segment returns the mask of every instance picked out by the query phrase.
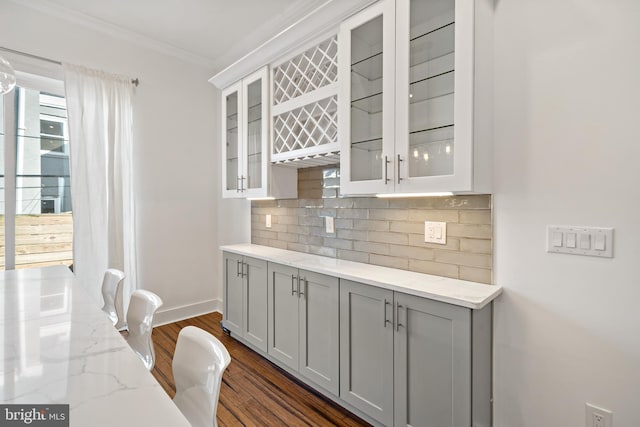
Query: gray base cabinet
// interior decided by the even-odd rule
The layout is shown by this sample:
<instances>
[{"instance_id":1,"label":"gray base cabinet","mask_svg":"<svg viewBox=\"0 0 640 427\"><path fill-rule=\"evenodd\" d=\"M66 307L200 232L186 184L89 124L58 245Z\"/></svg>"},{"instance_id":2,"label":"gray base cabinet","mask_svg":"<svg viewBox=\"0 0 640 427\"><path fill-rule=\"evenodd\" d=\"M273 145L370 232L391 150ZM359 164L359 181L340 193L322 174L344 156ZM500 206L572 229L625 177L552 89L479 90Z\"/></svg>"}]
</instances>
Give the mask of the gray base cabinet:
<instances>
[{"instance_id":1,"label":"gray base cabinet","mask_svg":"<svg viewBox=\"0 0 640 427\"><path fill-rule=\"evenodd\" d=\"M491 427L491 381L492 303L481 309L472 309L275 263L224 252L224 311L223 324L233 335L297 377L374 424L383 426L462 427Z\"/></svg>"},{"instance_id":2,"label":"gray base cabinet","mask_svg":"<svg viewBox=\"0 0 640 427\"><path fill-rule=\"evenodd\" d=\"M339 350L338 309L339 287L337 278L297 269L269 262L268 273L268 333L269 339L268 352L271 356L320 386L337 395L339 384Z\"/></svg>"},{"instance_id":3,"label":"gray base cabinet","mask_svg":"<svg viewBox=\"0 0 640 427\"><path fill-rule=\"evenodd\" d=\"M490 346L490 305L472 316L472 310L465 308L345 280L340 281L340 338L341 398L384 425L393 426L457 427L462 426L490 426L490 375L491 369ZM484 342L474 343L472 337L473 327L484 331Z\"/></svg>"},{"instance_id":4,"label":"gray base cabinet","mask_svg":"<svg viewBox=\"0 0 640 427\"><path fill-rule=\"evenodd\" d=\"M243 256L230 253L223 253L224 282L223 291L224 293L223 326L231 332L243 337L243 277L240 270Z\"/></svg>"},{"instance_id":5,"label":"gray base cabinet","mask_svg":"<svg viewBox=\"0 0 640 427\"><path fill-rule=\"evenodd\" d=\"M393 313L392 308L393 292L388 290L345 280L340 280L340 398L382 423L389 426L393 424Z\"/></svg>"},{"instance_id":6,"label":"gray base cabinet","mask_svg":"<svg viewBox=\"0 0 640 427\"><path fill-rule=\"evenodd\" d=\"M394 296L394 304L396 315L394 342L394 426L437 426L442 427L471 426L471 334L470 310L464 308L396 292Z\"/></svg>"},{"instance_id":7,"label":"gray base cabinet","mask_svg":"<svg viewBox=\"0 0 640 427\"><path fill-rule=\"evenodd\" d=\"M299 302L297 277L298 269L290 267L269 263L268 274L268 352L271 356L293 369L297 370L299 363L299 323L298 308Z\"/></svg>"},{"instance_id":8,"label":"gray base cabinet","mask_svg":"<svg viewBox=\"0 0 640 427\"><path fill-rule=\"evenodd\" d=\"M233 333L238 335L257 348L267 352L267 262L255 258L239 256L224 252L224 259L225 290L223 326Z\"/></svg>"}]
</instances>

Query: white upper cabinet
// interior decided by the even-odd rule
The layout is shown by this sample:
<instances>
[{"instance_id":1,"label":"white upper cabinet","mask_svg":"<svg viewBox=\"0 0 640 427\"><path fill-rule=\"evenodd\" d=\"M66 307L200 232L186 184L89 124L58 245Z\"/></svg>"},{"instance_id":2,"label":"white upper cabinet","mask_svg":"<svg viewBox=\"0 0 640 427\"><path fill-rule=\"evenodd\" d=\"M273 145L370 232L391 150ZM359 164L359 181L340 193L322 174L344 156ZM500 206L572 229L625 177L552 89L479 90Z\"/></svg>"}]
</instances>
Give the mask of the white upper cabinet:
<instances>
[{"instance_id":1,"label":"white upper cabinet","mask_svg":"<svg viewBox=\"0 0 640 427\"><path fill-rule=\"evenodd\" d=\"M341 190L343 194L474 192L490 192L491 99L490 0L384 0L343 22L339 34L339 139L341 143Z\"/></svg>"},{"instance_id":2,"label":"white upper cabinet","mask_svg":"<svg viewBox=\"0 0 640 427\"><path fill-rule=\"evenodd\" d=\"M223 197L230 198L297 197L297 180L295 171L271 166L269 158L269 101L268 68L265 67L222 91L222 119Z\"/></svg>"}]
</instances>

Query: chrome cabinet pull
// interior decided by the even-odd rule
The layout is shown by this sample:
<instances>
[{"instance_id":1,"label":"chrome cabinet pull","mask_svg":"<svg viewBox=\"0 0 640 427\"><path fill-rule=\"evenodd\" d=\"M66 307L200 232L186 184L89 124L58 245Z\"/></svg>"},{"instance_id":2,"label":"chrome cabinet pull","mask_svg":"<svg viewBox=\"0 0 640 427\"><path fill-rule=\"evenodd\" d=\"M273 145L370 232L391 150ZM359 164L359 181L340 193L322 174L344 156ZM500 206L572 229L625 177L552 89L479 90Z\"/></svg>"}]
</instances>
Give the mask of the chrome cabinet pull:
<instances>
[{"instance_id":1,"label":"chrome cabinet pull","mask_svg":"<svg viewBox=\"0 0 640 427\"><path fill-rule=\"evenodd\" d=\"M239 260L237 260L237 277L240 277L241 273L240 272L240 265L241 261Z\"/></svg>"},{"instance_id":2,"label":"chrome cabinet pull","mask_svg":"<svg viewBox=\"0 0 640 427\"><path fill-rule=\"evenodd\" d=\"M383 160L384 164L383 173L384 171L384 182L386 185L389 181L388 176L388 165L390 162L387 155L385 155Z\"/></svg>"},{"instance_id":3,"label":"chrome cabinet pull","mask_svg":"<svg viewBox=\"0 0 640 427\"><path fill-rule=\"evenodd\" d=\"M396 302L396 331L399 331L399 327L402 326L404 327L404 325L400 323L399 316L399 309L404 307L400 304L397 304Z\"/></svg>"},{"instance_id":4,"label":"chrome cabinet pull","mask_svg":"<svg viewBox=\"0 0 640 427\"><path fill-rule=\"evenodd\" d=\"M385 329L387 327L387 323L393 323L393 322L387 319L387 308L386 310L387 305L391 305L391 304L385 297L383 307L383 315L384 321L383 325Z\"/></svg>"},{"instance_id":5,"label":"chrome cabinet pull","mask_svg":"<svg viewBox=\"0 0 640 427\"><path fill-rule=\"evenodd\" d=\"M302 277L302 284L303 282L302 289L301 291L300 286L300 277L298 277L298 296L304 298L306 291L307 291L308 281L305 276L303 279Z\"/></svg>"},{"instance_id":6,"label":"chrome cabinet pull","mask_svg":"<svg viewBox=\"0 0 640 427\"><path fill-rule=\"evenodd\" d=\"M400 172L401 171L400 167L400 163L404 160L401 159L401 157L399 153L397 156L397 175L398 183L399 185L401 180L402 180Z\"/></svg>"},{"instance_id":7,"label":"chrome cabinet pull","mask_svg":"<svg viewBox=\"0 0 640 427\"><path fill-rule=\"evenodd\" d=\"M241 187L240 176L238 176L237 179L236 187L236 192L240 192L241 191Z\"/></svg>"},{"instance_id":8,"label":"chrome cabinet pull","mask_svg":"<svg viewBox=\"0 0 640 427\"><path fill-rule=\"evenodd\" d=\"M242 269L241 267L242 276L243 278L248 276L248 271L249 271L248 267L248 263L242 262ZM246 274L245 271L245 266L247 267L246 270Z\"/></svg>"},{"instance_id":9,"label":"chrome cabinet pull","mask_svg":"<svg viewBox=\"0 0 640 427\"><path fill-rule=\"evenodd\" d=\"M242 192L246 190L246 188L244 186L244 182L246 178L245 179L244 175L241 175L240 178L240 191Z\"/></svg>"},{"instance_id":10,"label":"chrome cabinet pull","mask_svg":"<svg viewBox=\"0 0 640 427\"><path fill-rule=\"evenodd\" d=\"M292 296L297 294L297 290L298 289L294 288L294 282L296 278L296 276L292 274L291 277L291 294Z\"/></svg>"}]
</instances>

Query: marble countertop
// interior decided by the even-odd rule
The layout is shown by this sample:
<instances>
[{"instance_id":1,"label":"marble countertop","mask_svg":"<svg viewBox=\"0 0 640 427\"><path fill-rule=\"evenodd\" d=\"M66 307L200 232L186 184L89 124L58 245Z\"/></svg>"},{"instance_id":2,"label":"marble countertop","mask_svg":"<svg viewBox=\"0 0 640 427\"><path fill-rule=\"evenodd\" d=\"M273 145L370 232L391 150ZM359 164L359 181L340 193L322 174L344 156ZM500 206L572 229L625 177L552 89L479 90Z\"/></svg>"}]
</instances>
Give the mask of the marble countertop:
<instances>
[{"instance_id":1,"label":"marble countertop","mask_svg":"<svg viewBox=\"0 0 640 427\"><path fill-rule=\"evenodd\" d=\"M70 427L156 426L188 427L189 423L155 379L130 348L108 319L67 268L62 266L6 271L0 273L0 293L2 348L0 372L0 404L70 404Z\"/></svg>"},{"instance_id":2,"label":"marble countertop","mask_svg":"<svg viewBox=\"0 0 640 427\"><path fill-rule=\"evenodd\" d=\"M473 309L481 309L497 297L503 291L500 286L484 284L384 267L292 251L252 244L237 244L221 246L223 251L261 259L310 271L406 293Z\"/></svg>"}]
</instances>

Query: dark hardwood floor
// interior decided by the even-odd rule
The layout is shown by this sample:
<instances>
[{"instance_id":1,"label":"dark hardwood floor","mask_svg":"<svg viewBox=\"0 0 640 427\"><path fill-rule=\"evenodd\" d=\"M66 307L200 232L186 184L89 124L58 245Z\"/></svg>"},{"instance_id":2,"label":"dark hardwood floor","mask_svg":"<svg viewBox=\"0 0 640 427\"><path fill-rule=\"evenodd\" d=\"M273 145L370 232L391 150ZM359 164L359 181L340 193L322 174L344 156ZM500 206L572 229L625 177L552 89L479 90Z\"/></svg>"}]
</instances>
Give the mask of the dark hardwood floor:
<instances>
[{"instance_id":1,"label":"dark hardwood floor","mask_svg":"<svg viewBox=\"0 0 640 427\"><path fill-rule=\"evenodd\" d=\"M189 325L197 326L213 334L226 346L231 356L232 360L223 377L217 415L219 426L369 426L369 424L303 385L286 373L231 337L223 333L220 324L221 314L213 313L154 328L153 333L156 355L156 363L152 373L172 399L175 394L175 387L171 369L171 364L179 329Z\"/></svg>"}]
</instances>

